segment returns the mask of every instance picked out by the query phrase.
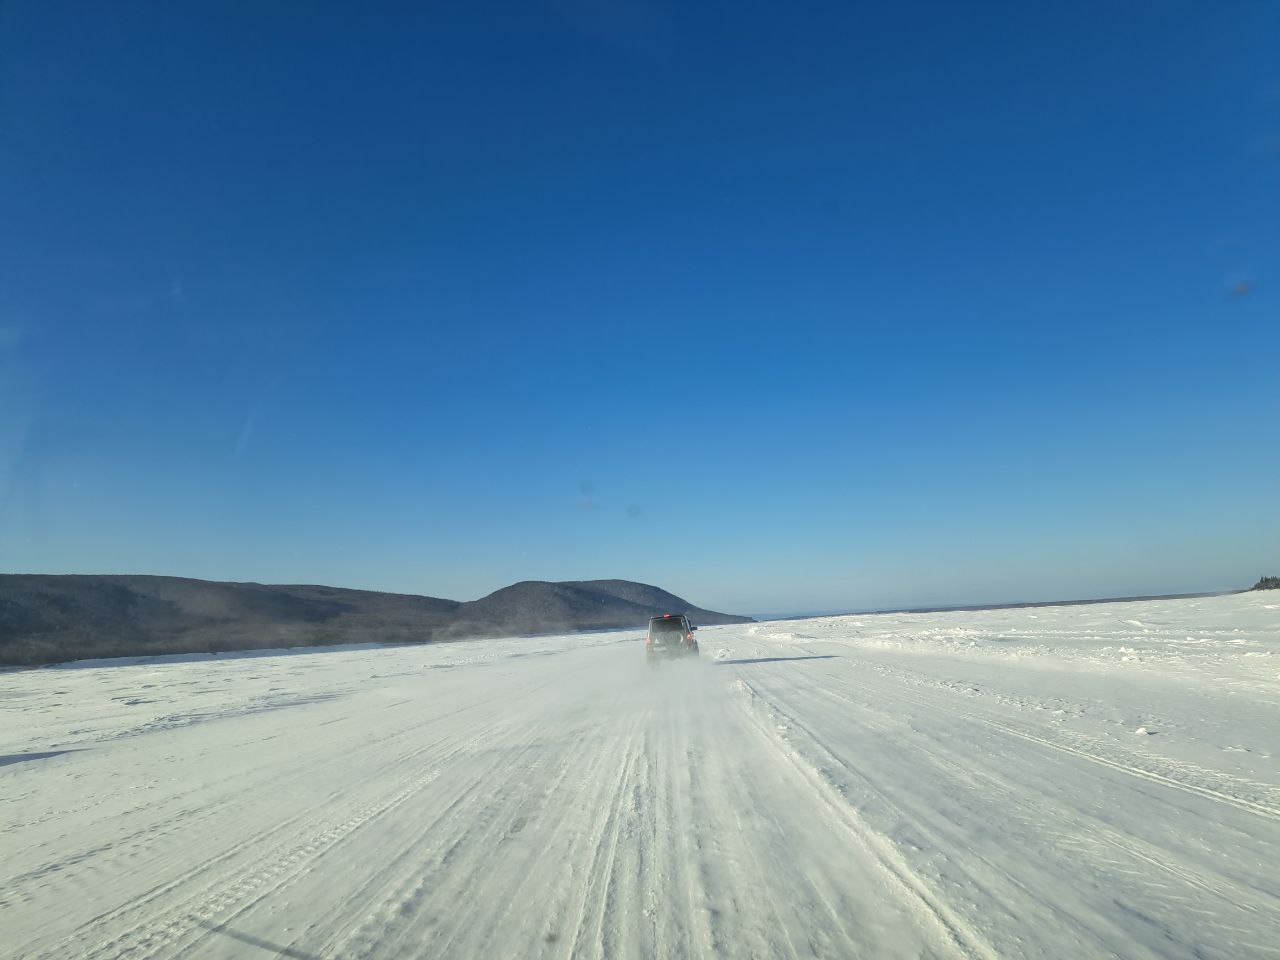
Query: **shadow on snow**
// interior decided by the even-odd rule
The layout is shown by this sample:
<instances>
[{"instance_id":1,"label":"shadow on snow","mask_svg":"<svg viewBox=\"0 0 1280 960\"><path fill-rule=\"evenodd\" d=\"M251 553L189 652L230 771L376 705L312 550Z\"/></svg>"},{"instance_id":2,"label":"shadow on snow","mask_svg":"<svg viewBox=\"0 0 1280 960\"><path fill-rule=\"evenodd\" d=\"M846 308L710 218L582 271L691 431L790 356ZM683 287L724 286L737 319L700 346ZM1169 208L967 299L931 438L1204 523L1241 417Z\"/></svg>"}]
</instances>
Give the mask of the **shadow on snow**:
<instances>
[{"instance_id":1,"label":"shadow on snow","mask_svg":"<svg viewBox=\"0 0 1280 960\"><path fill-rule=\"evenodd\" d=\"M719 666L730 665L740 665L811 660L831 659L838 658L834 655L804 655L806 656L749 658L737 659L728 659L715 661L715 665Z\"/></svg>"},{"instance_id":2,"label":"shadow on snow","mask_svg":"<svg viewBox=\"0 0 1280 960\"><path fill-rule=\"evenodd\" d=\"M201 921L199 925L212 932L218 933L245 944L267 951L273 952L280 957L296 958L296 960L323 960L317 955L305 952L296 948L279 944L245 933L233 929L224 924L217 924Z\"/></svg>"},{"instance_id":3,"label":"shadow on snow","mask_svg":"<svg viewBox=\"0 0 1280 960\"><path fill-rule=\"evenodd\" d=\"M79 751L75 749L68 749L66 750L58 750L7 755L0 755L0 766L19 763L26 761L46 759L68 753Z\"/></svg>"}]
</instances>

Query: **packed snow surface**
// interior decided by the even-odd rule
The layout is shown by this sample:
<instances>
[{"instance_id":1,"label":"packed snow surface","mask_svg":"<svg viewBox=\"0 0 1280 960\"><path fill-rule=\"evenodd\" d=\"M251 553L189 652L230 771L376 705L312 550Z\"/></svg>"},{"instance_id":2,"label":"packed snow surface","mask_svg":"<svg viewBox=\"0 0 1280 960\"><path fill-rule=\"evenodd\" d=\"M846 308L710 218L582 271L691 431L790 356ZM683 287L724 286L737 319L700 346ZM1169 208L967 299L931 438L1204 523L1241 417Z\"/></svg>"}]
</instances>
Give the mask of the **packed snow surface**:
<instances>
[{"instance_id":1,"label":"packed snow surface","mask_svg":"<svg viewBox=\"0 0 1280 960\"><path fill-rule=\"evenodd\" d=\"M31 958L754 957L1280 957L1280 593L990 611L840 617L700 629L703 661L647 670L637 632L404 647L115 661L0 673L0 955Z\"/></svg>"}]
</instances>

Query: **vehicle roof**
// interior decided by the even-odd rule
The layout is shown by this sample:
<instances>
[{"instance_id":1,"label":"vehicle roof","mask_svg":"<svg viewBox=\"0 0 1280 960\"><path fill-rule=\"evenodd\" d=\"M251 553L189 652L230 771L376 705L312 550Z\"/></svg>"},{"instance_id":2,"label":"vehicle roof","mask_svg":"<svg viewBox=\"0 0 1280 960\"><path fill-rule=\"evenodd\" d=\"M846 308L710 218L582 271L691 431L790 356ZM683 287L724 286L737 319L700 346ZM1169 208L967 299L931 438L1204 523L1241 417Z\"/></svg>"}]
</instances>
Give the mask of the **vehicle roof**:
<instances>
[{"instance_id":1,"label":"vehicle roof","mask_svg":"<svg viewBox=\"0 0 1280 960\"><path fill-rule=\"evenodd\" d=\"M650 618L650 622L659 621L666 619L678 620L679 619L687 619L687 615L683 613L672 613L670 614L658 615Z\"/></svg>"}]
</instances>

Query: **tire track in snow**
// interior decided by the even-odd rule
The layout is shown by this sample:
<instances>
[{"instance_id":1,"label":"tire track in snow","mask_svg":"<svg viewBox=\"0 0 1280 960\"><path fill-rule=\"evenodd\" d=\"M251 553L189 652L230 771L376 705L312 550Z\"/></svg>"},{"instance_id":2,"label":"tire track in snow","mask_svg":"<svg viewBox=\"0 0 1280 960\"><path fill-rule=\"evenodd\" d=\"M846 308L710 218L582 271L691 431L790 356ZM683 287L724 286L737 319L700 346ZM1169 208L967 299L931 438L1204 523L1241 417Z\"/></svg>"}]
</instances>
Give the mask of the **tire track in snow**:
<instances>
[{"instance_id":1,"label":"tire track in snow","mask_svg":"<svg viewBox=\"0 0 1280 960\"><path fill-rule=\"evenodd\" d=\"M899 890L904 900L915 904L917 914L925 923L934 927L942 942L962 955L987 960L998 960L998 954L989 943L941 898L911 866L886 836L874 830L850 805L838 786L807 762L784 740L778 736L776 727L760 719L756 712L761 706L804 732L814 748L828 757L833 764L843 764L822 745L820 740L808 727L764 695L752 684L739 676L736 681L746 695L746 709L753 718L762 737L778 757L797 770L812 787L831 819L874 857L883 872Z\"/></svg>"},{"instance_id":2,"label":"tire track in snow","mask_svg":"<svg viewBox=\"0 0 1280 960\"><path fill-rule=\"evenodd\" d=\"M433 955L501 955L515 949L527 949L542 935L528 930L520 946L488 946L494 938L511 940L515 933L498 920L531 879L533 859L546 847L531 847L520 867L500 853L513 836L525 837L531 828L553 845L564 821L576 811L570 804L550 805L551 815L545 815L547 797L554 796L581 767L574 763L582 749L581 741L566 754L545 755L545 746L535 734L517 749L496 744L490 748L501 761L481 774L480 783L489 791L483 803L460 809L456 832L450 835L430 877L424 877L409 911L396 913L404 922L391 925L390 935L374 921L365 925L363 943L367 956ZM544 797L537 811L526 806L533 796L536 770L544 766L553 771L547 785L537 787ZM425 923L420 910L428 900L448 919L441 925ZM486 921L480 919L485 909L496 913ZM335 955L346 956L344 946Z\"/></svg>"},{"instance_id":3,"label":"tire track in snow","mask_svg":"<svg viewBox=\"0 0 1280 960\"><path fill-rule=\"evenodd\" d=\"M1118 941L1133 955L1145 949L1151 957L1164 957L1173 943L1188 956L1238 956L1241 946L1272 957L1275 949L1239 939L1271 924L1280 927L1280 903L1274 892L1219 873L1196 871L1164 848L1105 826L1086 810L1070 807L1053 814L1053 800L1060 793L1044 780L1055 776L1053 764L1021 764L1016 755L990 754L972 739L950 737L937 750L924 747L919 738L931 736L913 723L913 717L945 719L944 730L952 731L970 715L950 703L932 702L848 675L814 671L772 675L787 684L785 698L809 710L823 700L855 711L815 716L829 732L854 721L867 732L881 726L879 737L886 745L902 734L911 758L885 768L931 786L929 794L941 798L955 792L944 787L948 773L956 785L968 784L969 794L967 819L953 823L947 814L915 803L913 810L897 811L907 836L924 829L924 846L964 852L959 889L996 884L983 892L982 900L994 905L1023 904L1003 925L1032 922L1032 903L1054 915L1060 940L1092 929L1098 943L1084 952L1106 951ZM1064 857L1046 871L1042 857L988 860L986 851L1001 855L972 832L978 807L1000 811L1003 831L1025 820L1025 850L1050 852L1056 845ZM980 770L997 756L1014 771L1023 770L1034 778L1029 791L1045 801L1030 817L1019 814L1029 799L1012 791L1004 778ZM811 723L799 724L791 707L780 711L805 734L805 747L819 746L837 766L865 779L845 761L818 742ZM1074 843L1058 821L1084 816ZM1078 886L1074 901L1060 901L1065 876ZM928 767L909 772L905 763L932 763L944 779L929 775ZM1000 786L984 792L972 784L984 775ZM1267 849L1249 841L1238 851L1246 856ZM880 806L887 798L885 791L866 779ZM849 684L865 692L860 700L839 691ZM893 755L876 746L874 756L884 761ZM1214 948L1231 945L1236 952L1214 953ZM867 726L868 713L885 719ZM1221 906L1206 910L1205 897ZM1098 856L1107 849L1120 860ZM766 698L777 708L777 697L770 692ZM1019 939L1017 949L1024 952L1029 948ZM1167 908L1151 910L1155 903L1168 904ZM972 869L982 864L980 878ZM957 742L969 747L958 753Z\"/></svg>"},{"instance_id":4,"label":"tire track in snow","mask_svg":"<svg viewBox=\"0 0 1280 960\"><path fill-rule=\"evenodd\" d=\"M1058 811L1057 816L1069 815L1076 817L1076 833L1086 835L1102 844L1112 846L1197 888L1207 895L1258 913L1280 915L1280 897L1239 883L1231 878L1220 875L1208 876L1186 865L1171 862L1172 852L1134 836L1120 833L1096 816L1076 808ZM954 777L981 781L988 792L996 794L1002 802L1000 810L1017 810L1023 799L1010 789L1007 780L988 772L972 762L963 763L956 757L939 750L930 752L929 761L949 769ZM1058 749L1069 755L1097 762L1101 758L1011 729L1005 724L949 708L950 715L964 717L1008 735ZM820 695L863 709L867 708L867 702L859 702L829 687L821 687ZM906 694L897 699L924 709L940 709ZM1182 783L1165 784L1172 785L1200 796L1198 787ZM1103 766L1132 774L1132 769L1104 761ZM878 690L867 700L883 702L884 692ZM1211 799L1231 802L1233 798L1220 796L1215 792ZM1138 769L1136 773L1146 780L1149 771ZM1224 891L1224 883L1232 888L1231 894ZM1088 820L1087 828L1080 820ZM1035 822L1042 828L1042 819ZM1242 896L1249 903L1241 903Z\"/></svg>"},{"instance_id":5,"label":"tire track in snow","mask_svg":"<svg viewBox=\"0 0 1280 960\"><path fill-rule=\"evenodd\" d=\"M21 902L27 902L36 895L35 881L68 878L74 874L67 867L91 862L105 854L112 853L127 857L137 847L155 848L158 841L169 837L212 829L227 816L231 808L245 800L245 790L231 789L178 810L165 812L166 819L159 824L152 822L130 832L52 860L6 879L6 886L17 891L14 895ZM94 923L114 920L124 911L137 909L138 905L148 903L154 894L166 892L177 882L190 883L195 874L263 840L272 833L290 826L325 806L320 802L264 831L246 838L176 880L145 891L123 906L100 914L93 919ZM288 782L299 778L301 773L344 761L322 756L318 762L313 759L282 769L278 763L267 763L241 771L239 777L250 778L261 769L271 769L273 782ZM382 746L419 734L421 730L453 718L441 714L397 732L382 742ZM127 822L132 815L150 810L152 803L145 801L111 815ZM200 786L170 796L197 795ZM52 891L42 890L40 895L47 896Z\"/></svg>"},{"instance_id":6,"label":"tire track in snow","mask_svg":"<svg viewBox=\"0 0 1280 960\"><path fill-rule=\"evenodd\" d=\"M398 945L422 923L424 907L436 890L444 874L454 866L456 852L476 839L468 814L485 789L493 790L493 780L506 782L518 771L522 777L534 774L539 766L535 750L528 742L516 755L499 757L497 763L472 777L470 783L419 829L386 866L363 881L358 892L345 900L364 900L365 919L344 935L333 935L319 950L321 956L370 958ZM517 781L517 800L494 792L495 802L527 810L521 798L528 798L527 780ZM546 791L556 790L571 771L569 763L560 763ZM506 819L503 829L509 834L523 830L522 815ZM461 829L442 847L438 845L450 828ZM523 761L532 753L536 761L526 768ZM530 741L537 742L538 727Z\"/></svg>"},{"instance_id":7,"label":"tire track in snow","mask_svg":"<svg viewBox=\"0 0 1280 960\"><path fill-rule=\"evenodd\" d=\"M1280 821L1280 806L1243 797L1226 789L1194 783L1181 779L1169 772L1161 772L1097 754L1089 750L1052 741L1021 730L1005 721L996 720L967 709L952 697L948 699L945 709L950 712L1041 744L1052 749L1074 754L1098 764L1116 769L1135 777L1139 777L1233 805L1268 819ZM1164 759L1168 770L1185 769L1203 778L1248 789L1264 796L1280 797L1280 789L1272 785L1181 762ZM944 695L955 693L950 687L923 674L898 667L888 668L881 664L861 662L882 676L918 687L931 687ZM938 706L898 688L892 696L930 710L939 710Z\"/></svg>"},{"instance_id":8,"label":"tire track in snow","mask_svg":"<svg viewBox=\"0 0 1280 960\"><path fill-rule=\"evenodd\" d=\"M940 750L929 752L923 759L957 782L964 784L1002 813L1002 829L1012 836L1022 836L1028 849L1035 848L1073 860L1076 871L1084 864L1098 864L1097 882L1119 891L1132 889L1136 903L1168 903L1176 913L1198 917L1195 926L1232 931L1222 920L1222 910L1240 910L1260 918L1280 917L1280 900L1268 892L1244 885L1221 874L1206 874L1179 860L1174 852L1133 835L1121 833L1088 811L1054 802L1054 798L1032 785L1037 810L1032 814L1024 810L1029 796L1014 790L1006 778ZM1036 886L1001 870L1000 866L979 855L978 859L1003 874L1003 880L1016 885L1027 900L1038 902L1068 925L1080 928L1082 919L1063 910L1055 900L1043 893L1052 886L1047 880ZM1149 872L1132 868L1142 864L1190 889L1178 894ZM824 696L865 709L866 705L826 688ZM1103 852L1121 859L1106 859ZM1206 906L1205 898L1218 906ZM885 701L881 691L876 699Z\"/></svg>"},{"instance_id":9,"label":"tire track in snow","mask_svg":"<svg viewBox=\"0 0 1280 960\"><path fill-rule=\"evenodd\" d=\"M605 949L603 927L609 893L608 885L612 880L619 843L624 831L625 810L629 784L641 752L642 722L638 719L631 728L625 752L618 766L618 777L604 797L609 803L607 812L593 832L595 853L588 870L575 918L569 925L574 929L571 955L575 957L595 955L608 960L612 957Z\"/></svg>"},{"instance_id":10,"label":"tire track in snow","mask_svg":"<svg viewBox=\"0 0 1280 960\"><path fill-rule=\"evenodd\" d=\"M489 759L467 780L439 814L419 829L416 837L422 840L439 833L443 821L457 818L464 828L443 850L428 850L435 862L429 878L412 868L415 843L402 844L391 862L362 883L361 891L384 891L388 875L395 872L395 864L410 865L409 875L393 899L381 903L374 914L333 948L331 939L322 956L348 957L358 948L360 956L383 954L418 931L421 906L434 891L429 879L446 874L458 865L458 852L482 839L506 832L511 821L493 812L499 804L508 804L510 794L504 787L514 769L521 769L527 757L534 757L529 770L537 769L541 726L505 711L500 697L484 701L485 707L497 704L499 711L489 724L473 729L471 738L459 741L447 735L424 748L429 753L451 738L456 740L441 755L427 757L436 773L456 770L478 756ZM246 914L277 891L284 883L269 889L236 910L230 920ZM417 794L440 785L442 776L435 776L418 785ZM551 680L525 688L524 695L529 697L554 684ZM316 858L341 854L337 844L319 853ZM342 909L349 912L352 896L343 897ZM400 803L383 812L380 817L399 812ZM488 789L487 803L475 801ZM304 946L297 937L292 945Z\"/></svg>"},{"instance_id":11,"label":"tire track in snow","mask_svg":"<svg viewBox=\"0 0 1280 960\"><path fill-rule=\"evenodd\" d=\"M171 948L182 937L194 934L198 940L212 935L208 929L196 926L201 922L213 923L223 912L267 883L277 888L323 850L335 845L360 827L406 801L438 774L437 768L363 806L358 813L317 834L304 831L300 838L284 839L249 862L229 884L215 869L246 851L264 846L264 842L288 829L315 820L317 812L333 799L301 812L233 845L226 851L115 910L95 918L50 951L39 955L54 960L67 955L75 944L93 943L82 955L88 960L126 955L138 958L151 957ZM213 878L200 894L192 895L123 931L105 942L95 942L98 925L132 914L147 914L153 903L190 884L205 874ZM439 741L412 750L396 761L397 766L409 766L448 739L448 734ZM464 751L471 743L456 746L448 755Z\"/></svg>"},{"instance_id":12,"label":"tire track in snow","mask_svg":"<svg viewBox=\"0 0 1280 960\"><path fill-rule=\"evenodd\" d=\"M677 935L681 949L659 936L654 939L660 956L719 955L713 935L705 885L697 880L702 874L702 838L693 813L701 799L695 789L692 772L700 761L690 738L689 726L673 715L667 715L665 729L665 744L654 761L654 768L662 774L663 802L659 809L665 813L666 830L661 829L662 824L654 822L655 859L659 837L665 837L664 852L668 863L678 876L678 885L684 890L683 905L687 921L682 929L673 922L656 927L665 936ZM653 910L660 910L663 902L655 896ZM654 877L661 876L655 864Z\"/></svg>"},{"instance_id":13,"label":"tire track in snow","mask_svg":"<svg viewBox=\"0 0 1280 960\"><path fill-rule=\"evenodd\" d=\"M740 676L736 679L746 696L746 706L763 738L778 756L797 770L810 784L833 820L870 853L908 902L914 902L918 915L939 932L943 941L966 956L980 957L984 960L998 960L998 953L919 876L889 838L878 832L852 808L838 786L811 765L777 734L777 728L759 718L755 713L763 703L765 709L803 731L814 747L828 757L833 764L844 765L822 743L815 733ZM899 810L902 820L910 819ZM887 805L893 803L884 796Z\"/></svg>"}]
</instances>

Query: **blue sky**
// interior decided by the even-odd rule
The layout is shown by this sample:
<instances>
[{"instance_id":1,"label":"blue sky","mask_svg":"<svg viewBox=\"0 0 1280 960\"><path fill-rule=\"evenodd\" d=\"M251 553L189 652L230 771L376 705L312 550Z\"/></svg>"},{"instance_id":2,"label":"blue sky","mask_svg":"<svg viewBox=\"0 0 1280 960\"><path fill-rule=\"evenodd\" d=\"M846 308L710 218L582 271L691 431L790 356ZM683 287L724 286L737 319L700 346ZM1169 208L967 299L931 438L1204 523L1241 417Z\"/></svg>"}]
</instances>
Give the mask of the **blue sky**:
<instances>
[{"instance_id":1,"label":"blue sky","mask_svg":"<svg viewBox=\"0 0 1280 960\"><path fill-rule=\"evenodd\" d=\"M1224 589L1280 569L1280 63L1276 4L658 4L569 0L549 4L7 3L0 18L0 570L43 572L143 572L271 582L320 582L472 599L513 580L622 577L658 583L700 604L754 613Z\"/></svg>"}]
</instances>

